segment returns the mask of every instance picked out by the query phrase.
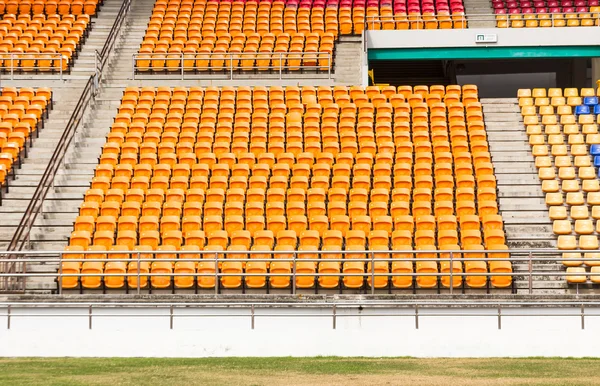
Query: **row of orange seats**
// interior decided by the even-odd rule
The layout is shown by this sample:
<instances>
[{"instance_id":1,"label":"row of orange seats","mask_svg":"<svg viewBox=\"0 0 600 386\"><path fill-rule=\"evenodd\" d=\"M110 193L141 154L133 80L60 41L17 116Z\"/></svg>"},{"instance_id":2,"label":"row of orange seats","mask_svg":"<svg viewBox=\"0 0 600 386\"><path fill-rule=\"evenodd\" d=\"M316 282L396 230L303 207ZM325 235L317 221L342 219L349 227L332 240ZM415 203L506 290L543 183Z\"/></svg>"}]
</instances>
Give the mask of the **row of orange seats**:
<instances>
[{"instance_id":1,"label":"row of orange seats","mask_svg":"<svg viewBox=\"0 0 600 386\"><path fill-rule=\"evenodd\" d=\"M6 68L14 68L28 71L37 69L44 71L56 70L60 69L61 60L55 54L62 54L62 70L67 70L84 38L89 25L89 15L76 16L70 15L65 16L53 15L47 17L43 15L37 15L32 18L28 15L21 15L17 18L5 16L0 23L0 65ZM24 55L26 54L40 54L38 55Z\"/></svg>"},{"instance_id":2,"label":"row of orange seats","mask_svg":"<svg viewBox=\"0 0 600 386\"><path fill-rule=\"evenodd\" d=\"M52 91L47 88L25 88L3 87L0 96L0 205L2 200L2 189L8 186L8 176L13 172L13 164L19 162L23 149L25 149L33 134L37 134L37 130L41 128L41 123L51 107Z\"/></svg>"},{"instance_id":3,"label":"row of orange seats","mask_svg":"<svg viewBox=\"0 0 600 386\"><path fill-rule=\"evenodd\" d=\"M469 258L482 259L486 254L473 252L452 254L454 259L466 258L464 261L443 261L439 263L434 261L376 261L389 258L408 259L416 257L434 258L436 254L422 252L414 254L376 252L374 264L350 259L346 262L330 261L326 258L341 259L341 254L331 253L325 254L319 263L305 261L302 257L315 258L316 254L311 247L300 247L300 253L294 263L285 260L236 262L236 258L249 258L242 249L232 248L226 259L213 253L200 253L200 247L190 246L176 263L162 261L158 258L151 263L147 261L127 263L123 261L95 262L78 262L63 260L61 269L63 276L60 281L63 289L147 289L213 289L218 285L226 289L265 288L269 282L270 288L291 288L294 273L296 288L337 288L341 286L355 289L372 286L379 289L388 288L412 288L461 287L463 283L472 288L484 288L489 284L496 288L508 288L512 282L512 269L508 261L498 261L493 257L506 258L508 253L491 253L489 261L469 261ZM153 259L148 249L141 246L135 249L132 255L136 257L139 251L141 259ZM130 252L122 249L112 249L113 253L109 255L118 258L128 258ZM107 255L101 250L92 249L95 253L88 254L88 258L105 259ZM83 258L82 249L72 248L71 253L63 257ZM175 258L172 252L166 249L155 257ZM251 255L259 259L269 258L269 254L256 253ZM281 258L292 259L294 255L289 251L281 254ZM451 254L443 251L440 256L448 260ZM367 255L358 253L355 257L364 259ZM205 258L198 262L185 259L200 259L200 255ZM222 260L215 263L215 254ZM217 278L217 273L228 275ZM78 277L79 273L90 276ZM332 251L339 250L334 245ZM113 276L93 276L107 274ZM158 275L149 278L148 274ZM445 275L438 277L439 272Z\"/></svg>"},{"instance_id":4,"label":"row of orange seats","mask_svg":"<svg viewBox=\"0 0 600 386\"><path fill-rule=\"evenodd\" d=\"M321 36L315 34L310 34L305 37L302 33L291 36L283 34L277 36L270 34L263 36L256 34L245 35L241 34L223 36L216 40L204 39L200 44L197 40L187 39L171 40L155 34L148 33L139 51L140 55L136 63L137 69L141 71L152 70L178 70L183 66L185 70L198 70L251 69L255 66L259 69L266 70L272 67L289 64L294 69L299 66L310 67L331 67L333 60L332 56L334 41L333 34ZM230 56L226 53L238 53L239 55ZM286 53L296 53L292 57ZM313 54L299 55L304 52ZM145 56L140 54L156 54ZM261 53L256 55L251 53Z\"/></svg>"},{"instance_id":5,"label":"row of orange seats","mask_svg":"<svg viewBox=\"0 0 600 386\"><path fill-rule=\"evenodd\" d=\"M28 14L39 15L37 14L54 15L58 14L63 16L70 15L95 15L99 4L102 4L102 1L94 0L0 0L0 15L7 14Z\"/></svg>"}]
</instances>

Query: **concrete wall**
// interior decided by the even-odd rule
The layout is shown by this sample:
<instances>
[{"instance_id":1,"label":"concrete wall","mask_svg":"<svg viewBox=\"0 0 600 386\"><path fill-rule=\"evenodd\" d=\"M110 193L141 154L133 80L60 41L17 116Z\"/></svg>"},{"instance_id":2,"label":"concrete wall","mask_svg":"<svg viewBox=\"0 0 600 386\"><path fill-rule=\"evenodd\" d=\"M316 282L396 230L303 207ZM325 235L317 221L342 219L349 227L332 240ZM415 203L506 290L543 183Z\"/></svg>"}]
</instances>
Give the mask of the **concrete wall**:
<instances>
[{"instance_id":1,"label":"concrete wall","mask_svg":"<svg viewBox=\"0 0 600 386\"><path fill-rule=\"evenodd\" d=\"M370 308L360 311L356 309L338 309L335 330L331 309L281 308L257 309L253 329L249 309L240 310L211 308L176 308L171 329L169 308L133 307L93 309L92 329L89 325L88 308L48 308L12 309L9 330L6 306L0 305L0 356L164 357L253 356L314 356L318 355L365 356L463 357L584 356L598 356L599 351L594 343L600 332L600 318L586 317L584 330L578 308L554 308L528 307L503 310L500 330L496 308L419 309L418 330L413 309ZM486 316L460 316L467 313ZM539 314L564 315L547 317ZM367 316L375 313L388 316Z\"/></svg>"},{"instance_id":2,"label":"concrete wall","mask_svg":"<svg viewBox=\"0 0 600 386\"><path fill-rule=\"evenodd\" d=\"M475 46L504 47L537 46L580 46L600 45L600 29L596 27L579 27L577 28L554 28L500 29L496 28L484 29L430 30L403 30L399 31L383 30L368 30L367 35L368 49L401 48L453 47L471 47ZM491 43L487 44L475 43L476 34L496 34L498 38L497 43Z\"/></svg>"}]
</instances>

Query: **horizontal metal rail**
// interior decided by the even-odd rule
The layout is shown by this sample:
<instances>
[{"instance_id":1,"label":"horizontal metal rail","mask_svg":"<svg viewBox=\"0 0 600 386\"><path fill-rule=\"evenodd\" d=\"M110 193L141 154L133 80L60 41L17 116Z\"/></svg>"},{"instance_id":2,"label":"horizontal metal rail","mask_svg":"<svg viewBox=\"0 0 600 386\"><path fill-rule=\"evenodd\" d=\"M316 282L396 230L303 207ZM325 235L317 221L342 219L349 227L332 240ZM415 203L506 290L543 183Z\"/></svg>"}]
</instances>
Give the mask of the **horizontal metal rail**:
<instances>
[{"instance_id":1,"label":"horizontal metal rail","mask_svg":"<svg viewBox=\"0 0 600 386\"><path fill-rule=\"evenodd\" d=\"M211 52L209 53L137 53L132 55L132 78L135 79L137 74L153 71L169 72L174 74L179 73L182 81L190 71L200 72L218 71L227 73L230 80L234 80L234 72L243 71L256 71L260 72L273 71L279 74L279 79L282 79L284 71L297 71L302 70L327 71L328 79L331 79L331 69L333 62L331 52L253 52L225 53ZM314 64L306 64L290 65L290 60L307 61L314 61ZM268 61L270 64L258 65L257 61ZM156 65L152 64L156 61L161 63ZM207 62L203 65L199 65L199 62ZM245 61L252 61L252 63L242 63Z\"/></svg>"},{"instance_id":2,"label":"horizontal metal rail","mask_svg":"<svg viewBox=\"0 0 600 386\"><path fill-rule=\"evenodd\" d=\"M413 301L378 301L364 298L356 301L348 301L337 299L331 302L276 302L262 301L240 302L136 302L4 302L0 303L0 317L6 318L8 330L14 318L81 318L88 321L88 328L93 329L93 318L155 318L168 320L170 329L174 328L176 319L197 318L248 318L251 330L255 328L256 318L275 318L306 317L332 319L332 328L336 330L336 322L338 318L406 317L414 319L414 328L419 330L419 320L423 318L488 317L494 318L498 329L502 329L502 318L532 317L555 318L579 318L580 328L585 329L587 317L599 317L600 303L592 301L568 301L532 302L502 301L494 302L473 300L469 302L459 300L450 302L421 299ZM51 312L52 308L73 310L69 312ZM204 309L223 310L227 311L205 313ZM127 309L138 309L142 312L129 313ZM37 313L33 311L41 308L45 311ZM275 311L279 309L285 309L285 313ZM535 309L535 313L523 311ZM103 310L94 314L93 310ZM151 309L157 312L143 311Z\"/></svg>"},{"instance_id":3,"label":"horizontal metal rail","mask_svg":"<svg viewBox=\"0 0 600 386\"><path fill-rule=\"evenodd\" d=\"M60 53L37 53L9 52L7 53L0 53L0 60L3 64L4 68L9 70L10 74L10 79L14 81L14 75L15 71L31 71L35 70L46 71L57 71L59 75L59 79L63 81L63 66L69 60L66 56ZM41 61L50 61L51 66L41 66L37 65L27 66L22 66L22 61L31 61L38 63ZM57 63L59 65L53 65Z\"/></svg>"},{"instance_id":4,"label":"horizontal metal rail","mask_svg":"<svg viewBox=\"0 0 600 386\"><path fill-rule=\"evenodd\" d=\"M584 20L593 21L589 27L596 27L600 26L600 12L576 12L574 13L517 13L495 14L414 14L366 16L365 23L365 30L377 30L381 29L385 30L408 29L427 29L429 24L448 22L453 23L456 28L468 28L470 22L506 22L506 24L496 25L497 28L510 28L511 21L521 21L525 22L530 21L551 21L547 27L564 27L566 22L576 20L580 22Z\"/></svg>"},{"instance_id":5,"label":"horizontal metal rail","mask_svg":"<svg viewBox=\"0 0 600 386\"><path fill-rule=\"evenodd\" d=\"M534 269L532 265L539 262L570 263L600 263L600 258L593 257L600 252L591 250L521 249L479 250L395 250L360 250L314 251L300 250L278 251L230 251L208 250L188 251L164 250L142 251L62 251L4 252L10 258L1 258L4 253L0 252L0 264L8 262L19 263L19 270L0 274L0 278L50 277L56 279L57 283L62 283L62 278L75 277L81 278L90 277L103 278L107 277L136 278L138 294L141 278L162 277L187 277L192 278L215 277L215 292L218 292L218 279L226 277L239 277L245 279L251 277L287 277L292 279L292 293L295 293L296 277L336 277L340 280L347 277L361 277L367 280L373 294L375 289L370 283L384 279L390 280L396 277L409 277L413 280L420 277L436 277L449 280L444 285L452 294L453 289L463 286L462 280L456 281L455 278L470 278L481 277L492 278L511 277L513 283L516 278L528 278L528 291L533 292L533 277L564 277L577 274L551 270ZM60 262L67 263L102 263L135 263L135 267L121 273L81 273L63 272L63 264L59 264L57 272L44 273L28 272L27 267ZM250 263L267 263L290 263L290 272L278 273L265 271L256 273L237 272L229 273L220 271L222 263ZM141 264L147 264L145 271L155 262L172 263L213 263L213 268L207 267L207 271L179 272L156 273L142 272ZM508 272L503 269L499 272L467 272L466 267L463 271L462 264L475 262L506 262L527 264L527 271L515 272L512 268ZM366 265L364 272L316 272L317 263L349 263L362 263ZM411 269L393 272L389 268L390 264L406 263L410 267L415 263L436 262L436 272L421 272ZM314 263L315 272L298 271L298 263ZM581 255L573 257L550 257L560 252ZM578 275L593 278L600 276L600 272L586 272ZM437 269L437 263L445 263L446 267ZM382 264L387 264L388 270L376 266ZM62 286L58 285L58 292L62 291Z\"/></svg>"}]
</instances>

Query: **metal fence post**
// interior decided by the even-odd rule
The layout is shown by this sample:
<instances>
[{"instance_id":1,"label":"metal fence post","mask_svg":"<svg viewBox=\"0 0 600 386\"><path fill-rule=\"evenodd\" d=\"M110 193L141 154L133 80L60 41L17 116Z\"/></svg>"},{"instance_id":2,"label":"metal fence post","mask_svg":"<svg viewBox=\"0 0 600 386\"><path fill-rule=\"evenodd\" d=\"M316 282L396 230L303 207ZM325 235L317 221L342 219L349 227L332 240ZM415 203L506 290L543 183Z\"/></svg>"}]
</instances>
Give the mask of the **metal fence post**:
<instances>
[{"instance_id":1,"label":"metal fence post","mask_svg":"<svg viewBox=\"0 0 600 386\"><path fill-rule=\"evenodd\" d=\"M140 273L141 269L140 267L141 261L140 263L141 257L141 252L138 251L137 256L137 295L141 294L140 293Z\"/></svg>"},{"instance_id":2,"label":"metal fence post","mask_svg":"<svg viewBox=\"0 0 600 386\"><path fill-rule=\"evenodd\" d=\"M233 80L233 54L230 53L229 56L230 54L230 80Z\"/></svg>"},{"instance_id":3,"label":"metal fence post","mask_svg":"<svg viewBox=\"0 0 600 386\"><path fill-rule=\"evenodd\" d=\"M11 80L14 80L14 55L12 52L10 55L11 59L10 58L11 62Z\"/></svg>"},{"instance_id":4,"label":"metal fence post","mask_svg":"<svg viewBox=\"0 0 600 386\"><path fill-rule=\"evenodd\" d=\"M217 253L216 251L214 260L215 262L215 295L218 295L219 290L218 275L219 266L218 265L218 251Z\"/></svg>"},{"instance_id":5,"label":"metal fence post","mask_svg":"<svg viewBox=\"0 0 600 386\"><path fill-rule=\"evenodd\" d=\"M528 282L529 290L529 294L532 294L532 253L530 250L529 252L528 271L529 275Z\"/></svg>"},{"instance_id":6,"label":"metal fence post","mask_svg":"<svg viewBox=\"0 0 600 386\"><path fill-rule=\"evenodd\" d=\"M332 54L330 53L328 53L328 79L331 79L331 74L332 60Z\"/></svg>"},{"instance_id":7,"label":"metal fence post","mask_svg":"<svg viewBox=\"0 0 600 386\"><path fill-rule=\"evenodd\" d=\"M171 331L173 329L174 315L174 307L171 303L170 308L170 327Z\"/></svg>"},{"instance_id":8,"label":"metal fence post","mask_svg":"<svg viewBox=\"0 0 600 386\"><path fill-rule=\"evenodd\" d=\"M337 315L336 304L333 304L332 310L333 322L333 329L336 329L336 324Z\"/></svg>"},{"instance_id":9,"label":"metal fence post","mask_svg":"<svg viewBox=\"0 0 600 386\"><path fill-rule=\"evenodd\" d=\"M498 312L497 316L498 320L498 329L500 330L502 328L501 319L501 306L498 306Z\"/></svg>"},{"instance_id":10,"label":"metal fence post","mask_svg":"<svg viewBox=\"0 0 600 386\"><path fill-rule=\"evenodd\" d=\"M60 63L59 61L60 67L59 71L60 75L60 79L62 82L63 78L63 58L64 58L62 54L60 54Z\"/></svg>"},{"instance_id":11,"label":"metal fence post","mask_svg":"<svg viewBox=\"0 0 600 386\"><path fill-rule=\"evenodd\" d=\"M454 285L453 284L453 252L450 252L449 256L450 262L450 294L452 294Z\"/></svg>"},{"instance_id":12,"label":"metal fence post","mask_svg":"<svg viewBox=\"0 0 600 386\"><path fill-rule=\"evenodd\" d=\"M181 80L184 80L184 54L182 51L181 56Z\"/></svg>"},{"instance_id":13,"label":"metal fence post","mask_svg":"<svg viewBox=\"0 0 600 386\"><path fill-rule=\"evenodd\" d=\"M132 57L132 80L135 80L136 70L136 54L133 54Z\"/></svg>"},{"instance_id":14,"label":"metal fence post","mask_svg":"<svg viewBox=\"0 0 600 386\"><path fill-rule=\"evenodd\" d=\"M292 288L292 294L295 294L296 292L296 252L294 252L293 255L293 264L292 281L293 279Z\"/></svg>"},{"instance_id":15,"label":"metal fence post","mask_svg":"<svg viewBox=\"0 0 600 386\"><path fill-rule=\"evenodd\" d=\"M283 53L280 52L279 55L280 58L279 63L279 80L282 80L282 63Z\"/></svg>"},{"instance_id":16,"label":"metal fence post","mask_svg":"<svg viewBox=\"0 0 600 386\"><path fill-rule=\"evenodd\" d=\"M374 262L375 264L374 257L374 252L371 252L371 293L373 296L375 288L375 284L374 279L375 281L375 274L374 276L375 271Z\"/></svg>"}]
</instances>

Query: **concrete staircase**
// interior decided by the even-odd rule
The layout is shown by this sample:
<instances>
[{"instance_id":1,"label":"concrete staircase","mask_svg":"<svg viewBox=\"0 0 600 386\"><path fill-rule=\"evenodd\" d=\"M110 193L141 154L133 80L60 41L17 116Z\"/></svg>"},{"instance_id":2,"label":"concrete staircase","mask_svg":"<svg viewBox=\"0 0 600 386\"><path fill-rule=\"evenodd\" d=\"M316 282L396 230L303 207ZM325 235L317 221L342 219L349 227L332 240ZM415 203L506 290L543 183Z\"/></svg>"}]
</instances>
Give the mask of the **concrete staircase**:
<instances>
[{"instance_id":1,"label":"concrete staircase","mask_svg":"<svg viewBox=\"0 0 600 386\"><path fill-rule=\"evenodd\" d=\"M341 85L360 85L362 80L362 66L361 66L363 51L361 39L359 36L341 36L339 41L335 44L335 83Z\"/></svg>"},{"instance_id":2,"label":"concrete staircase","mask_svg":"<svg viewBox=\"0 0 600 386\"><path fill-rule=\"evenodd\" d=\"M94 58L96 50L101 50L115 19L122 2L121 0L105 0L97 17L92 19L93 29L85 43L71 71L72 75L62 80L34 79L7 81L2 82L4 86L27 87L50 87L53 91L53 108L40 133L40 137L34 140L33 147L29 150L27 159L17 171L15 180L10 182L10 190L0 208L0 216L4 219L0 223L0 250L7 247L48 164L89 77L94 71ZM37 218L30 236L33 249L42 250L62 249L72 225L72 219L62 213L63 202L75 198L80 199L82 191L81 181L86 178L89 186L89 175L80 176L78 168L67 165L65 170L59 171L52 191L48 194L44 207L44 215Z\"/></svg>"},{"instance_id":3,"label":"concrete staircase","mask_svg":"<svg viewBox=\"0 0 600 386\"><path fill-rule=\"evenodd\" d=\"M490 149L497 179L499 202L499 208L504 219L507 241L509 248L556 248L556 242L540 182L532 155L516 98L482 99ZM559 252L541 255L536 253L533 257L542 258L533 264L532 271L549 273L550 276L532 276L533 294L564 294L567 287L564 277L551 275L554 272L558 273L563 271L563 265L555 261L544 261L543 257L560 258ZM515 282L518 293L529 294L529 263L516 261L513 265L515 272L522 274ZM527 253L513 254L512 257L528 257Z\"/></svg>"},{"instance_id":4,"label":"concrete staircase","mask_svg":"<svg viewBox=\"0 0 600 386\"><path fill-rule=\"evenodd\" d=\"M494 14L490 0L465 0L464 2L465 12L466 16L467 14L468 26L470 28L495 28L495 22L493 17L490 16ZM475 19L477 19L476 15L489 15L488 20L472 20L469 16L475 16Z\"/></svg>"}]
</instances>

